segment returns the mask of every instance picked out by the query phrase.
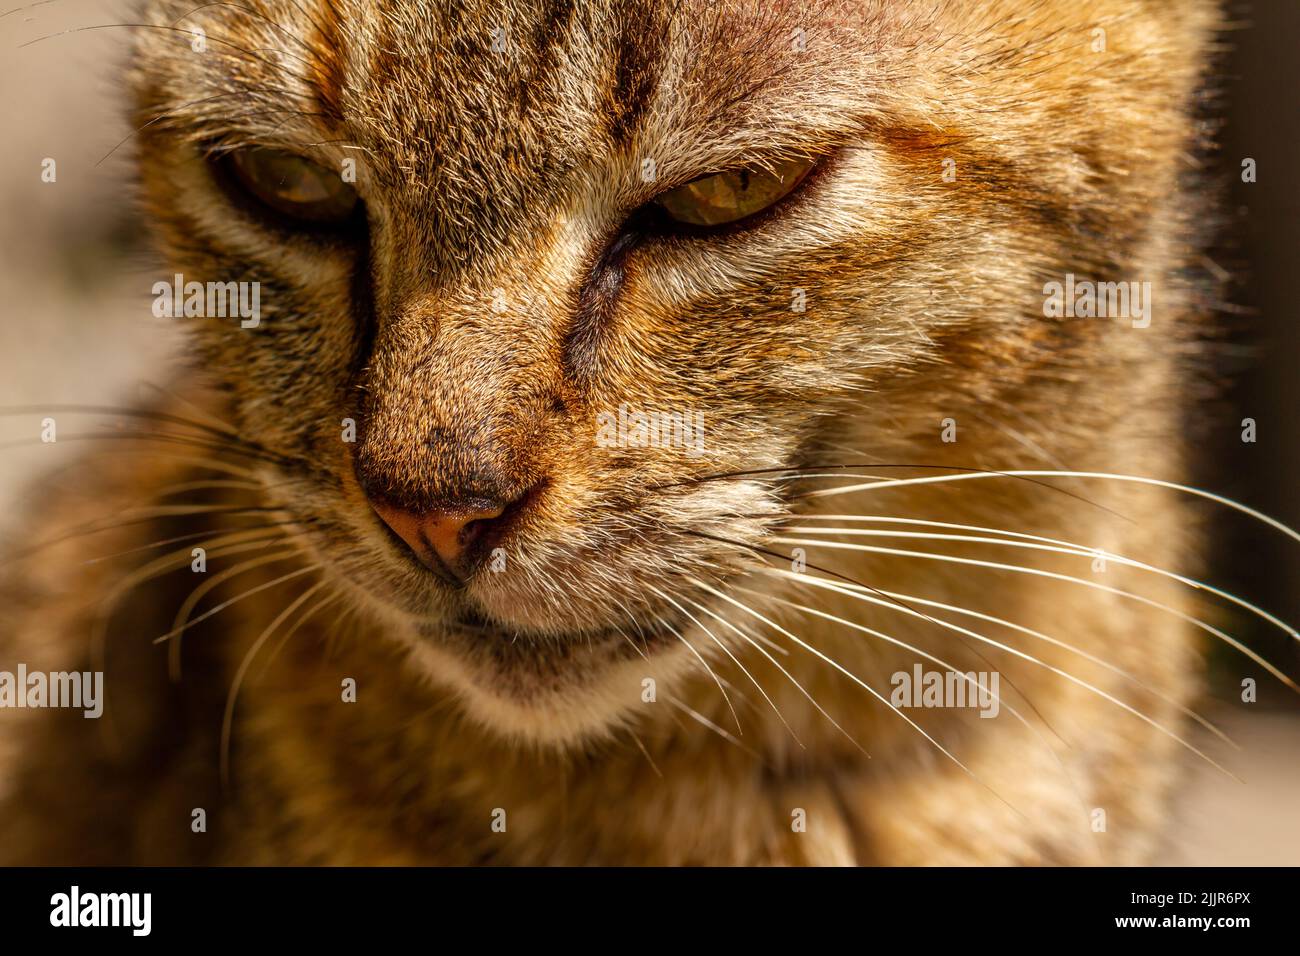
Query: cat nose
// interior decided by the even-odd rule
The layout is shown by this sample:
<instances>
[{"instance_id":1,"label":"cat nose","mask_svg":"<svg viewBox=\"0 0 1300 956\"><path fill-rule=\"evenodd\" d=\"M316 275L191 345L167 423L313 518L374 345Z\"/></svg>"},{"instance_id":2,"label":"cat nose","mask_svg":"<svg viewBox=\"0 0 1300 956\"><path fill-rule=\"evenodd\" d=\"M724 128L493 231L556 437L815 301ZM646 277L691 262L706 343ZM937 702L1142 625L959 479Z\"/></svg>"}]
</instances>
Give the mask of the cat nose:
<instances>
[{"instance_id":1,"label":"cat nose","mask_svg":"<svg viewBox=\"0 0 1300 956\"><path fill-rule=\"evenodd\" d=\"M421 562L432 570L445 572L458 581L463 580L468 556L489 532L495 528L508 507L507 503L478 499L456 502L415 511L392 505L380 498L372 498L371 505L379 516L407 545Z\"/></svg>"}]
</instances>

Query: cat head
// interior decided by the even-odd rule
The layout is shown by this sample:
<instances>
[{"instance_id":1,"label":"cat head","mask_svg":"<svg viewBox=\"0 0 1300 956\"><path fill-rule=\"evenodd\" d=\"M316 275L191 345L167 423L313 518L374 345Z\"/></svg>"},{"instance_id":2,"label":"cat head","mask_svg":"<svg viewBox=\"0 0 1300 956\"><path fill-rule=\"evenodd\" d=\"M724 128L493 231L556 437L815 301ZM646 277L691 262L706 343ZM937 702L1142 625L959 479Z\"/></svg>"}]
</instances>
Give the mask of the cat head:
<instances>
[{"instance_id":1,"label":"cat head","mask_svg":"<svg viewBox=\"0 0 1300 956\"><path fill-rule=\"evenodd\" d=\"M131 75L144 202L177 283L235 283L256 311L187 316L196 364L225 391L241 437L262 451L272 499L300 523L302 541L340 589L379 616L432 675L458 689L476 715L507 732L554 740L600 728L637 703L638 679L744 643L708 617L726 581L783 553L766 540L793 503L783 468L833 461L941 461L940 422L964 408L993 409L1017 389L1049 392L1040 405L1067 409L1088 370L1131 360L1135 348L1114 324L1067 322L1044 313L1044 283L1067 275L1126 278L1163 222L1192 76L1172 54L1210 24L1202 5L1027 3L786 2L253 0L246 4L146 3ZM1052 427L1084 436L1087 417L1065 417Z\"/></svg>"}]
</instances>

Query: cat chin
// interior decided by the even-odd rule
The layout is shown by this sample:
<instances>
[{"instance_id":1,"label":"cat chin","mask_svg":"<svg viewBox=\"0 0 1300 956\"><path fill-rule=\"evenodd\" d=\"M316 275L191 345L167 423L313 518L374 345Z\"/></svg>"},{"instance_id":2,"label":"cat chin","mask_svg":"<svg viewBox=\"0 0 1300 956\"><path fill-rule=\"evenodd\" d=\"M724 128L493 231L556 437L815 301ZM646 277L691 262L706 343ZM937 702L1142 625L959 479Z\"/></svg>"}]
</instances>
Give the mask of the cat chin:
<instances>
[{"instance_id":1,"label":"cat chin","mask_svg":"<svg viewBox=\"0 0 1300 956\"><path fill-rule=\"evenodd\" d=\"M627 633L617 630L571 633L517 634L512 627L466 609L443 608L426 615L400 607L380 597L354 589L358 600L383 636L406 652L407 671L436 698L454 697L464 715L497 737L522 745L563 749L610 738L623 729L669 705L659 695L659 689L685 679L698 663L676 632L689 630L678 622L675 629Z\"/></svg>"},{"instance_id":2,"label":"cat chin","mask_svg":"<svg viewBox=\"0 0 1300 956\"><path fill-rule=\"evenodd\" d=\"M540 652L530 660L526 651L503 656L490 649L473 648L456 641L438 641L420 635L406 642L408 669L437 695L453 694L466 716L496 736L515 743L548 748L566 749L609 738L654 708L668 706L658 699L658 688L685 675L691 663L681 645L662 647L644 659L633 653L620 638L626 656L610 642L592 645L577 643L560 654Z\"/></svg>"}]
</instances>

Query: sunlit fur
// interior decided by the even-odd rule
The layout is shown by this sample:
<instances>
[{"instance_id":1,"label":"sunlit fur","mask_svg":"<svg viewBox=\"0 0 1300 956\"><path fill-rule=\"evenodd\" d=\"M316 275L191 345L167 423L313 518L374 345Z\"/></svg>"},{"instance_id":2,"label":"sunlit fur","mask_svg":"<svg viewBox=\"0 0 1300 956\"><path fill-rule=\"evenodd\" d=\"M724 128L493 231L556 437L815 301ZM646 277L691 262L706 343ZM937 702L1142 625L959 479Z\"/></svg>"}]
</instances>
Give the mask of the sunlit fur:
<instances>
[{"instance_id":1,"label":"sunlit fur","mask_svg":"<svg viewBox=\"0 0 1300 956\"><path fill-rule=\"evenodd\" d=\"M194 418L197 404L232 433L220 450L167 449L231 462L266 491L215 490L181 500L279 507L237 520L204 516L136 524L48 551L9 586L29 595L10 623L19 659L74 662L130 558L84 567L88 539L106 554L184 533L290 520L265 532L267 550L212 557L212 572L290 548L296 556L252 566L220 586L226 598L315 564L184 631L179 683L167 684L165 635L191 587L190 542L136 555L136 564L177 549L176 568L123 595L107 629L110 738L77 720L25 725L0 844L15 859L363 863L1066 863L1143 861L1156 849L1200 661L1197 633L1176 614L1076 583L961 564L805 545L808 576L923 598L1005 619L1075 646L1142 682L1006 627L925 609L1038 659L1028 661L903 611L789 577L789 512L910 517L1051 536L1083 546L1075 556L956 542L824 538L1000 561L1097 581L1196 615L1186 588L1112 560L1097 571L1091 548L1194 574L1198 541L1191 511L1170 491L1108 481L995 478L803 498L810 491L869 480L767 474L694 480L741 471L855 464L847 473L893 479L953 468L1092 470L1179 479L1202 300L1195 263L1202 218L1192 111L1219 20L1201 0L855 2L248 0L248 5L148 2L130 66L143 208L161 253L158 276L261 283L262 325L191 318L192 367L160 409ZM262 222L215 183L206 158L248 144L293 149L334 170L352 158L369 219L364 242L299 234ZM480 569L453 594L404 553L368 506L358 479L412 506L486 486L512 495L541 489L502 544L505 570ZM710 172L797 156L821 160L793 197L744 231L617 242L627 215L663 191ZM64 511L81 522L146 504L167 484L215 475L141 441L136 458L84 476ZM1005 707L994 721L963 710L891 710L889 676L927 657L970 671L1000 670ZM1043 317L1043 284L1066 276L1153 284L1152 323ZM705 449L599 447L597 416L623 407L703 415ZM217 785L227 695L251 647L264 636L232 707L228 790ZM283 648L267 625L319 580ZM492 625L485 634L449 622L468 608ZM209 807L210 833L190 833L192 807ZM899 640L904 648L833 620L838 617ZM357 703L339 700L344 679L357 680ZM40 783L58 770L75 794Z\"/></svg>"}]
</instances>

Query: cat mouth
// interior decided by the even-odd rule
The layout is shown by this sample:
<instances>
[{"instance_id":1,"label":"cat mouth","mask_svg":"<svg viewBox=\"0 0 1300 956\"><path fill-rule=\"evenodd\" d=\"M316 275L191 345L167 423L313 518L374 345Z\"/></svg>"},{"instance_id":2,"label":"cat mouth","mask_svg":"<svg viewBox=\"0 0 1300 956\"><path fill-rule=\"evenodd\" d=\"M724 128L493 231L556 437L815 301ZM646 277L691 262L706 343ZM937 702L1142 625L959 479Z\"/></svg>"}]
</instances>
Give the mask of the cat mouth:
<instances>
[{"instance_id":1,"label":"cat mouth","mask_svg":"<svg viewBox=\"0 0 1300 956\"><path fill-rule=\"evenodd\" d=\"M527 654L532 649L580 651L599 647L607 650L620 644L628 657L646 657L679 639L680 623L666 615L651 623L643 623L638 627L611 626L558 632L537 630L496 621L476 608L466 607L447 620L420 628L429 638L453 638L499 654Z\"/></svg>"}]
</instances>

